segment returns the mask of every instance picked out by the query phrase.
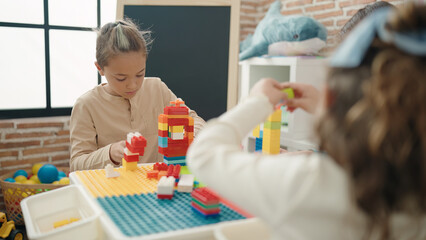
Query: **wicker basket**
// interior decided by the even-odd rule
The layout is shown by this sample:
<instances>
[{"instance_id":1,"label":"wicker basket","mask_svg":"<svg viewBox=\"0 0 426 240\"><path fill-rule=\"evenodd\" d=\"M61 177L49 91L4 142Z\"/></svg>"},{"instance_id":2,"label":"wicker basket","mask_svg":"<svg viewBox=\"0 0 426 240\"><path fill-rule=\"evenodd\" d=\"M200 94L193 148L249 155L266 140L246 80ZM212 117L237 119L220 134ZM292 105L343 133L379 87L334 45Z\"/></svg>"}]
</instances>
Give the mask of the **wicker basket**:
<instances>
[{"instance_id":1,"label":"wicker basket","mask_svg":"<svg viewBox=\"0 0 426 240\"><path fill-rule=\"evenodd\" d=\"M4 198L8 220L13 220L16 225L24 225L24 221L21 209L20 203L23 198L39 193L62 187L67 185L45 184L32 184L10 183L3 180L9 177L13 179L14 171L0 176L0 183ZM58 168L59 171L64 171L68 176L69 168ZM28 174L32 174L32 169L25 169Z\"/></svg>"}]
</instances>

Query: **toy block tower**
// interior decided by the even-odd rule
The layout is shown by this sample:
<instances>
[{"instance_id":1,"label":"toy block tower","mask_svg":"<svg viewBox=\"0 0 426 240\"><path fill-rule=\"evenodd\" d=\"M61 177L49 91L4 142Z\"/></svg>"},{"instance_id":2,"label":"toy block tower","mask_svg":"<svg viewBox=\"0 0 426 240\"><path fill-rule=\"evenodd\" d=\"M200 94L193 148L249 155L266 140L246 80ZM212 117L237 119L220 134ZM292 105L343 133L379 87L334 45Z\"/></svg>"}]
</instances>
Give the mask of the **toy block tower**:
<instances>
[{"instance_id":1,"label":"toy block tower","mask_svg":"<svg viewBox=\"0 0 426 240\"><path fill-rule=\"evenodd\" d=\"M122 160L122 164L125 170L133 170L137 168L137 164L139 160L139 156L143 156L144 152L144 148L146 147L147 142L145 138L138 132L133 132L135 133L128 133L127 135L126 146L124 149L124 157Z\"/></svg>"},{"instance_id":2,"label":"toy block tower","mask_svg":"<svg viewBox=\"0 0 426 240\"><path fill-rule=\"evenodd\" d=\"M257 126L253 131L253 135L256 139L255 146L255 151L261 151L267 154L278 154L280 151L280 140L283 111L282 109L287 109L280 106L275 112L270 115L264 123ZM294 93L292 88L286 88L281 91L286 93L289 99L294 98Z\"/></svg>"},{"instance_id":3,"label":"toy block tower","mask_svg":"<svg viewBox=\"0 0 426 240\"><path fill-rule=\"evenodd\" d=\"M219 197L212 192L207 188L205 187L201 187L203 188L198 188L194 190L191 194L192 199L191 204L192 209L206 218L209 217L214 217L219 215L220 211L220 201Z\"/></svg>"},{"instance_id":4,"label":"toy block tower","mask_svg":"<svg viewBox=\"0 0 426 240\"><path fill-rule=\"evenodd\" d=\"M262 151L263 153L272 154L278 154L280 151L280 145L281 123L281 117L282 113L281 109L277 109L274 113L270 115L264 123L263 126L263 136Z\"/></svg>"},{"instance_id":5,"label":"toy block tower","mask_svg":"<svg viewBox=\"0 0 426 240\"><path fill-rule=\"evenodd\" d=\"M164 162L167 164L173 164L186 165L186 153L189 146L192 142L194 137L194 122L193 118L189 116L189 109L185 106L183 106L184 102L178 99L178 100L170 102L171 106L164 107L164 113L159 115L158 120L158 144L159 153L164 154Z\"/></svg>"}]
</instances>

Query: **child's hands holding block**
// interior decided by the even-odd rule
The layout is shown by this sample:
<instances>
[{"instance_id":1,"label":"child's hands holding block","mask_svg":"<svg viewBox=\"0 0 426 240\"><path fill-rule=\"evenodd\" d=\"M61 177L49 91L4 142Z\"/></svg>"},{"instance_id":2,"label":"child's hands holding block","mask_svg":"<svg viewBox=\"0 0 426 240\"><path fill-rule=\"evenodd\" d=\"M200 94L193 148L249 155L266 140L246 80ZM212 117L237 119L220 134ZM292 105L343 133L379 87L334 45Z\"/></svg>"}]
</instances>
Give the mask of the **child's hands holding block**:
<instances>
[{"instance_id":1,"label":"child's hands holding block","mask_svg":"<svg viewBox=\"0 0 426 240\"><path fill-rule=\"evenodd\" d=\"M274 79L270 78L264 78L254 85L250 93L250 95L254 96L259 95L265 95L269 100L271 104L276 105L283 101L285 101L289 98L287 93L282 91L285 87L284 88L284 83L280 83Z\"/></svg>"},{"instance_id":2,"label":"child's hands holding block","mask_svg":"<svg viewBox=\"0 0 426 240\"><path fill-rule=\"evenodd\" d=\"M316 88L311 85L307 84L290 82L282 83L283 90L282 91L286 92L288 95L287 101L286 99L285 104L287 106L287 110L291 112L298 108L300 108L311 114L314 113L320 100L320 92Z\"/></svg>"}]
</instances>

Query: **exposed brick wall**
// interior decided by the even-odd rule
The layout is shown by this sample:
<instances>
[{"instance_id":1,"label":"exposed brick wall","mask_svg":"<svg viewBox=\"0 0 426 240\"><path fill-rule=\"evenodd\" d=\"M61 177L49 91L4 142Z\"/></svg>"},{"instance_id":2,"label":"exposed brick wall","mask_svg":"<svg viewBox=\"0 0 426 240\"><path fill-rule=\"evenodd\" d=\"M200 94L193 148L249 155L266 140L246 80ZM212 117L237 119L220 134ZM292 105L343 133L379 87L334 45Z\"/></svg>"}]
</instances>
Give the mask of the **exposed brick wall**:
<instances>
[{"instance_id":1,"label":"exposed brick wall","mask_svg":"<svg viewBox=\"0 0 426 240\"><path fill-rule=\"evenodd\" d=\"M0 120L0 175L20 169L29 168L35 163L50 163L59 167L68 167L70 155L69 130L69 116L64 117L35 118L21 119ZM5 209L4 205L3 196L0 191L0 210Z\"/></svg>"},{"instance_id":2,"label":"exposed brick wall","mask_svg":"<svg viewBox=\"0 0 426 240\"><path fill-rule=\"evenodd\" d=\"M314 18L323 24L327 28L328 32L327 46L325 52L331 51L335 46L337 41L336 37L339 31L350 18L360 9L367 5L377 1L378 0L282 0L282 6L281 13L285 15L293 15L295 14L308 16ZM253 33L257 25L264 17L271 3L276 0L241 0L240 33L240 40L244 40L248 35ZM397 6L402 4L407 1L402 0L385 0Z\"/></svg>"}]
</instances>

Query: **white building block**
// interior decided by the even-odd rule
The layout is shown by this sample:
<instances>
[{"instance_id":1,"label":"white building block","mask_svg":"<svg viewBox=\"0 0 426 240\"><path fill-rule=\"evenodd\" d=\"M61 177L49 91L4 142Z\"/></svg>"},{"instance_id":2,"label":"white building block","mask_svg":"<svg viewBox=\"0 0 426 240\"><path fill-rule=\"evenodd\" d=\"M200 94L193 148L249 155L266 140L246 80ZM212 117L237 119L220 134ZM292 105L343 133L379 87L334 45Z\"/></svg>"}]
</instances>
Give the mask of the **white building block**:
<instances>
[{"instance_id":1,"label":"white building block","mask_svg":"<svg viewBox=\"0 0 426 240\"><path fill-rule=\"evenodd\" d=\"M173 195L175 180L175 178L171 176L169 177L163 176L159 181L157 187L157 194L164 195Z\"/></svg>"},{"instance_id":2,"label":"white building block","mask_svg":"<svg viewBox=\"0 0 426 240\"><path fill-rule=\"evenodd\" d=\"M172 132L171 135L171 139L176 140L180 140L184 139L184 133L182 132Z\"/></svg>"},{"instance_id":3,"label":"white building block","mask_svg":"<svg viewBox=\"0 0 426 240\"><path fill-rule=\"evenodd\" d=\"M106 177L109 178L119 177L120 175L120 173L115 171L114 172L114 167L110 164L108 164L105 168Z\"/></svg>"},{"instance_id":4,"label":"white building block","mask_svg":"<svg viewBox=\"0 0 426 240\"><path fill-rule=\"evenodd\" d=\"M184 174L180 176L180 179L178 183L178 189L177 187L178 192L192 192L194 185L194 175L190 174Z\"/></svg>"}]
</instances>

